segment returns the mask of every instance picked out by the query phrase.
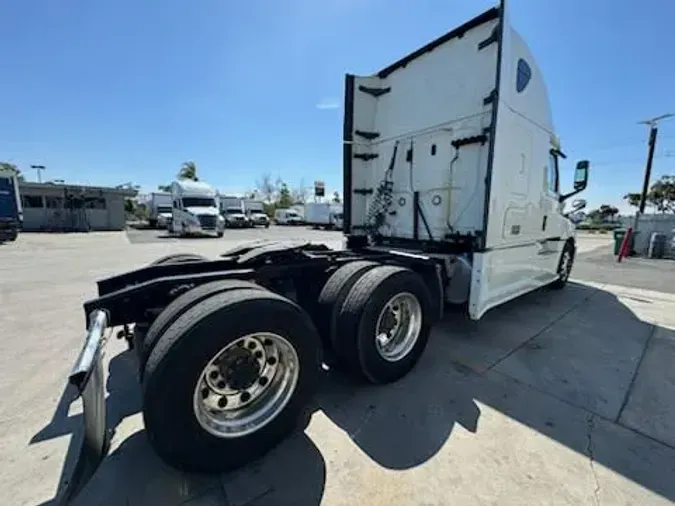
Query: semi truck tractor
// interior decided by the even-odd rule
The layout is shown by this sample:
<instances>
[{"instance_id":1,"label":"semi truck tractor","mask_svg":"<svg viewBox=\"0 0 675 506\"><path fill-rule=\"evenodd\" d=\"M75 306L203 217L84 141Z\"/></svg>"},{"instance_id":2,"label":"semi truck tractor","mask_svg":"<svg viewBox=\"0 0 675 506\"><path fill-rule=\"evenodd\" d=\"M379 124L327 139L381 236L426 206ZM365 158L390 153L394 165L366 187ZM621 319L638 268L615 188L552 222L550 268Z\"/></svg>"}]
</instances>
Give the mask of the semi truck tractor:
<instances>
[{"instance_id":1,"label":"semi truck tractor","mask_svg":"<svg viewBox=\"0 0 675 506\"><path fill-rule=\"evenodd\" d=\"M244 198L233 196L220 196L220 204L221 212L225 220L226 227L231 228L247 228L251 225L244 206Z\"/></svg>"},{"instance_id":2,"label":"semi truck tractor","mask_svg":"<svg viewBox=\"0 0 675 506\"><path fill-rule=\"evenodd\" d=\"M23 214L18 182L15 171L13 170L0 168L0 242L13 241L17 239L23 220Z\"/></svg>"},{"instance_id":3,"label":"semi truck tractor","mask_svg":"<svg viewBox=\"0 0 675 506\"><path fill-rule=\"evenodd\" d=\"M188 180L178 180L171 183L172 205L172 218L170 226L173 233L183 236L194 235L214 235L222 238L226 221L220 214L217 192L205 182Z\"/></svg>"},{"instance_id":4,"label":"semi truck tractor","mask_svg":"<svg viewBox=\"0 0 675 506\"><path fill-rule=\"evenodd\" d=\"M270 219L265 210L264 204L262 201L250 199L244 199L244 209L249 222L249 226L253 227L258 226L262 226L269 229L270 223Z\"/></svg>"},{"instance_id":5,"label":"semi truck tractor","mask_svg":"<svg viewBox=\"0 0 675 506\"><path fill-rule=\"evenodd\" d=\"M286 438L307 415L322 369L328 366L367 383L382 385L398 381L416 366L429 340L431 328L443 317L448 303L464 309L476 321L492 308L541 287L563 288L568 281L576 253L575 227L562 211L563 203L586 188L590 162L582 160L575 165L573 187L566 192L559 186L561 161L565 156L555 133L544 79L529 47L509 23L505 1L372 75L345 77L343 157L344 248L336 251L322 244L277 241L242 244L212 259L189 253L168 256L97 282L98 296L84 303L86 338L69 380L79 389L84 405L83 471L70 480L64 495L70 497L82 487L108 449L101 350L112 328L137 352L146 433L153 449L170 466L187 471L218 472L233 469L257 459Z\"/></svg>"}]
</instances>

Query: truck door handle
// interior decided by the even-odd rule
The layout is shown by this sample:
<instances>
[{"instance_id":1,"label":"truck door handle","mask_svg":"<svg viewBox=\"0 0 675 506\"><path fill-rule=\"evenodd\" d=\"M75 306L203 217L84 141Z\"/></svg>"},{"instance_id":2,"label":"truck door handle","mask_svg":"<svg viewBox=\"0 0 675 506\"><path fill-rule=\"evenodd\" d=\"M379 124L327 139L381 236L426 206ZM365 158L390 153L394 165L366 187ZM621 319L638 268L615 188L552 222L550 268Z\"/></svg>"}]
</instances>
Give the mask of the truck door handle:
<instances>
[{"instance_id":1,"label":"truck door handle","mask_svg":"<svg viewBox=\"0 0 675 506\"><path fill-rule=\"evenodd\" d=\"M547 222L547 216L546 214L543 218L542 227L542 231L545 231Z\"/></svg>"}]
</instances>

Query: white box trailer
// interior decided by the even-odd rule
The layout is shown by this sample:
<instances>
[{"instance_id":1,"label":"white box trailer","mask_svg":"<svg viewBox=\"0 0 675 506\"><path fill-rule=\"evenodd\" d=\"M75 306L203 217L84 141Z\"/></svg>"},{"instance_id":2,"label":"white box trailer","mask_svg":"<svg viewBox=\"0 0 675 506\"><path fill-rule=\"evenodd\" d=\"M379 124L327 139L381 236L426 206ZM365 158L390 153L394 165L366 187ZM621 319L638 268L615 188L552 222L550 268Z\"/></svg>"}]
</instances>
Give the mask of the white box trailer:
<instances>
[{"instance_id":1,"label":"white box trailer","mask_svg":"<svg viewBox=\"0 0 675 506\"><path fill-rule=\"evenodd\" d=\"M465 304L470 317L477 320L490 308L545 285L561 289L568 281L576 250L575 227L562 211L563 203L587 186L589 162L577 163L573 190L563 193L559 186L559 161L564 157L554 132L544 79L524 40L510 26L505 1L372 76L346 76L344 112L344 250L300 241L253 242L240 245L212 260L190 253L160 258L151 265L99 281L98 297L83 304L88 326L85 344L70 378L83 397L86 437L81 458L89 464L63 493L67 498L77 493L106 451L105 392L100 354L105 328L117 326L137 353L143 390L143 412L148 441L165 462L179 469L218 472L235 468L260 457L291 433L310 408L323 362L368 383L387 384L407 374L417 363L447 302Z\"/></svg>"},{"instance_id":2,"label":"white box trailer","mask_svg":"<svg viewBox=\"0 0 675 506\"><path fill-rule=\"evenodd\" d=\"M338 228L338 221L343 212L343 206L340 204L316 202L305 203L305 223L316 228L324 228L329 229Z\"/></svg>"},{"instance_id":3,"label":"white box trailer","mask_svg":"<svg viewBox=\"0 0 675 506\"><path fill-rule=\"evenodd\" d=\"M148 221L151 228L159 227L162 228L166 228L172 220L173 206L172 194L169 192L155 192L151 193L147 202L149 213Z\"/></svg>"}]
</instances>

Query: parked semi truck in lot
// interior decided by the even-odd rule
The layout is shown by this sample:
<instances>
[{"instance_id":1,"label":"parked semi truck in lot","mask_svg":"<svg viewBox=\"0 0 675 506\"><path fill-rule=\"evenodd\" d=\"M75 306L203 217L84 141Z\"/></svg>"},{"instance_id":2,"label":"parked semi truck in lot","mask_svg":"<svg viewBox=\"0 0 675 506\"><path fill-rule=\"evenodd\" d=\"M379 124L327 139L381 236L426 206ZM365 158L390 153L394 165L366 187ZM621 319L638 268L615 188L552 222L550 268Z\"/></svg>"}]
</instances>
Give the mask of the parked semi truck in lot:
<instances>
[{"instance_id":1,"label":"parked semi truck in lot","mask_svg":"<svg viewBox=\"0 0 675 506\"><path fill-rule=\"evenodd\" d=\"M305 203L305 223L316 228L324 228L326 229L341 228L341 222L343 214L343 208L342 204L327 203L319 202Z\"/></svg>"},{"instance_id":2,"label":"parked semi truck in lot","mask_svg":"<svg viewBox=\"0 0 675 506\"><path fill-rule=\"evenodd\" d=\"M250 199L244 199L244 208L250 227L261 226L268 228L270 225L270 219L266 212L262 201Z\"/></svg>"},{"instance_id":3,"label":"parked semi truck in lot","mask_svg":"<svg viewBox=\"0 0 675 506\"><path fill-rule=\"evenodd\" d=\"M153 192L150 196L148 203L149 216L148 221L151 228L159 227L162 228L168 228L173 218L172 194L168 192Z\"/></svg>"},{"instance_id":4,"label":"parked semi truck in lot","mask_svg":"<svg viewBox=\"0 0 675 506\"><path fill-rule=\"evenodd\" d=\"M246 228L250 226L249 220L245 212L244 201L241 197L231 196L220 196L220 205L221 213L225 220L226 227L231 228Z\"/></svg>"},{"instance_id":5,"label":"parked semi truck in lot","mask_svg":"<svg viewBox=\"0 0 675 506\"><path fill-rule=\"evenodd\" d=\"M5 169L0 168L0 242L13 241L17 239L23 220L23 214L18 182L16 174L13 170Z\"/></svg>"},{"instance_id":6,"label":"parked semi truck in lot","mask_svg":"<svg viewBox=\"0 0 675 506\"><path fill-rule=\"evenodd\" d=\"M80 470L63 494L73 496L89 476L107 449L103 371L100 357L107 329L118 328L138 355L145 427L151 446L167 464L188 471L222 471L238 467L262 456L294 430L310 408L323 363L369 383L388 384L404 376L416 365L426 346L432 326L443 317L446 303L461 305L475 321L493 307L542 286L565 287L576 252L575 228L561 211L562 203L586 187L590 163L581 160L576 166L573 189L566 193L559 188L559 161L564 157L554 131L544 79L524 40L509 25L504 1L499 5L371 76L346 75L344 111L344 250L333 250L321 244L272 242L245 244L211 260L191 253L160 258L152 264L98 281L98 297L83 304L88 328L84 345L69 380L80 390L84 404L85 436Z\"/></svg>"},{"instance_id":7,"label":"parked semi truck in lot","mask_svg":"<svg viewBox=\"0 0 675 506\"><path fill-rule=\"evenodd\" d=\"M171 183L171 192L173 205L172 212L171 231L182 236L207 234L222 237L225 225L225 219L220 215L217 192L205 182L188 180L178 180Z\"/></svg>"}]
</instances>

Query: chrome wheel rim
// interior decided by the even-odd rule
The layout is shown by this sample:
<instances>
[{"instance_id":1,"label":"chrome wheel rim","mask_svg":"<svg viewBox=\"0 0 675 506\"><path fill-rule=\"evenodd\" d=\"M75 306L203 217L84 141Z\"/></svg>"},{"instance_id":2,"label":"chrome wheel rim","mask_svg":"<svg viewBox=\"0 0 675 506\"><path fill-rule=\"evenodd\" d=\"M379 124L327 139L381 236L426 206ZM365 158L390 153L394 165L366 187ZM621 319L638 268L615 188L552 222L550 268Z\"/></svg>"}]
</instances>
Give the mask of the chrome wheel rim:
<instances>
[{"instance_id":1,"label":"chrome wheel rim","mask_svg":"<svg viewBox=\"0 0 675 506\"><path fill-rule=\"evenodd\" d=\"M566 281L569 277L571 271L572 265L572 259L571 255L569 251L565 251L562 256L560 269L559 276L562 281Z\"/></svg>"},{"instance_id":2,"label":"chrome wheel rim","mask_svg":"<svg viewBox=\"0 0 675 506\"><path fill-rule=\"evenodd\" d=\"M385 305L378 316L375 340L377 350L381 357L390 362L396 362L402 359L413 349L420 335L422 326L422 310L420 302L413 294L405 292L393 296Z\"/></svg>"},{"instance_id":3,"label":"chrome wheel rim","mask_svg":"<svg viewBox=\"0 0 675 506\"><path fill-rule=\"evenodd\" d=\"M208 432L220 438L232 438L241 437L253 433L268 424L281 412L291 399L297 385L299 374L299 362L297 353L292 345L282 336L272 333L255 333L240 338L221 349L208 363L201 372L195 388L193 404L195 416L200 425Z\"/></svg>"}]
</instances>

